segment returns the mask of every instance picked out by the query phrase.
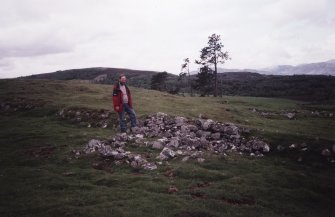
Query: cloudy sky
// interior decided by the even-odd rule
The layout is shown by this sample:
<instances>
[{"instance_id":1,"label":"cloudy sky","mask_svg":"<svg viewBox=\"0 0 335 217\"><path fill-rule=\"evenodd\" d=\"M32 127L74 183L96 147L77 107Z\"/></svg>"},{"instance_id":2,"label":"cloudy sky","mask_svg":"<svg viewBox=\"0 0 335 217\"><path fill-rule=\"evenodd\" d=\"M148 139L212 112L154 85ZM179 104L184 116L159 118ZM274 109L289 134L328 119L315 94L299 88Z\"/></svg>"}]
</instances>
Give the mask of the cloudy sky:
<instances>
[{"instance_id":1,"label":"cloudy sky","mask_svg":"<svg viewBox=\"0 0 335 217\"><path fill-rule=\"evenodd\" d=\"M335 58L335 0L172 0L27 0L0 0L0 79L76 68L95 67L111 67L163 71L179 74L182 60L188 56L192 61L199 57L200 49L206 45L208 37L213 33L220 34L226 49L233 59L221 66L227 68L261 68L281 64L297 64L324 61ZM198 68L193 63L190 70Z\"/></svg>"}]
</instances>

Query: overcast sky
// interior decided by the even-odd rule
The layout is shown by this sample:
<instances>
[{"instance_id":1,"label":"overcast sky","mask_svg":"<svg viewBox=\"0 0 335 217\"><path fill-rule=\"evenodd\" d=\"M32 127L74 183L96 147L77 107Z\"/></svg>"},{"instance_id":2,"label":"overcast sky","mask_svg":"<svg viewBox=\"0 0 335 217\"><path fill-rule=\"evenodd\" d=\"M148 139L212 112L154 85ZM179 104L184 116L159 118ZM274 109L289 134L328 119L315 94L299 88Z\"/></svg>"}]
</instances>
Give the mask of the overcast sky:
<instances>
[{"instance_id":1,"label":"overcast sky","mask_svg":"<svg viewBox=\"0 0 335 217\"><path fill-rule=\"evenodd\" d=\"M206 45L209 36L213 33L221 35L225 50L229 52L232 59L220 67L229 68L261 68L281 64L297 64L324 61L335 58L335 0L183 0L36 0L0 0L0 79L76 68L95 67L109 67L164 71L179 74L182 60L188 56L192 61L191 70L198 69L193 60L199 57L200 49Z\"/></svg>"}]
</instances>

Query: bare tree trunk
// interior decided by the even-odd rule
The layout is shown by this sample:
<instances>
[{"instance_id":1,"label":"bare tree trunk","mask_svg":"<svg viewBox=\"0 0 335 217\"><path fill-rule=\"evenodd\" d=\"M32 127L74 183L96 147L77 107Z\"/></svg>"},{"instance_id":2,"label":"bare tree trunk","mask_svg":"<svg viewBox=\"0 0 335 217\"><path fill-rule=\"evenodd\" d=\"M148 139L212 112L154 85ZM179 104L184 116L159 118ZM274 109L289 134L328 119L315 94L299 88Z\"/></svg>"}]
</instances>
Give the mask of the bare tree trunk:
<instances>
[{"instance_id":1,"label":"bare tree trunk","mask_svg":"<svg viewBox=\"0 0 335 217\"><path fill-rule=\"evenodd\" d=\"M188 66L188 85L190 89L190 94L193 98L193 92L192 88L191 77L189 69L189 64Z\"/></svg>"},{"instance_id":2,"label":"bare tree trunk","mask_svg":"<svg viewBox=\"0 0 335 217\"><path fill-rule=\"evenodd\" d=\"M218 84L217 77L217 63L216 54L215 56L215 61L214 66L215 64L215 70L214 74L215 78L213 79L215 79L214 92L214 97L217 97L218 93L217 88Z\"/></svg>"}]
</instances>

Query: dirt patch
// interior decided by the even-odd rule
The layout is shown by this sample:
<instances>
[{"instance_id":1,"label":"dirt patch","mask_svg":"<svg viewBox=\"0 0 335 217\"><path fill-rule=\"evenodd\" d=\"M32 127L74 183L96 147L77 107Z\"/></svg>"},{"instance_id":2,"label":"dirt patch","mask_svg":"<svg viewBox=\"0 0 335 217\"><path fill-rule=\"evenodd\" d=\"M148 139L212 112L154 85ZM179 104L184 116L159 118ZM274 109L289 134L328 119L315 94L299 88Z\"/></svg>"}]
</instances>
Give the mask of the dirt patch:
<instances>
[{"instance_id":1,"label":"dirt patch","mask_svg":"<svg viewBox=\"0 0 335 217\"><path fill-rule=\"evenodd\" d=\"M100 162L96 162L92 163L92 167L97 170L102 170L109 173L113 173L113 164L110 162L102 161L98 161Z\"/></svg>"},{"instance_id":2,"label":"dirt patch","mask_svg":"<svg viewBox=\"0 0 335 217\"><path fill-rule=\"evenodd\" d=\"M211 184L210 182L201 182L199 183L198 183L190 187L190 189L195 190L196 189L209 187Z\"/></svg>"},{"instance_id":3,"label":"dirt patch","mask_svg":"<svg viewBox=\"0 0 335 217\"><path fill-rule=\"evenodd\" d=\"M189 194L191 195L193 199L207 199L208 197L204 192L196 191L192 192Z\"/></svg>"},{"instance_id":4,"label":"dirt patch","mask_svg":"<svg viewBox=\"0 0 335 217\"><path fill-rule=\"evenodd\" d=\"M173 216L176 217L213 217L213 215L207 213L201 212L194 212L184 211L180 213L179 213Z\"/></svg>"},{"instance_id":5,"label":"dirt patch","mask_svg":"<svg viewBox=\"0 0 335 217\"><path fill-rule=\"evenodd\" d=\"M42 146L40 147L36 147L30 148L25 150L24 153L25 154L32 157L39 158L49 158L53 155L55 151L58 147L54 146Z\"/></svg>"},{"instance_id":6,"label":"dirt patch","mask_svg":"<svg viewBox=\"0 0 335 217\"><path fill-rule=\"evenodd\" d=\"M223 200L225 203L233 205L254 205L256 202L255 198L251 196L246 196L238 199L234 198L232 198L222 197L221 200Z\"/></svg>"}]
</instances>

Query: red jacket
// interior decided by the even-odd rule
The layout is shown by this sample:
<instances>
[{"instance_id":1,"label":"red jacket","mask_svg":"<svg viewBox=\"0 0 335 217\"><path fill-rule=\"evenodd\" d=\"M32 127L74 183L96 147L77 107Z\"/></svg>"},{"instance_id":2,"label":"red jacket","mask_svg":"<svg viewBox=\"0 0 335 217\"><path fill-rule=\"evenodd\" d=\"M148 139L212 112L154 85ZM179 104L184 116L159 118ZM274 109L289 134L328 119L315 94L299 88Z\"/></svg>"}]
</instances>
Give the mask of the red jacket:
<instances>
[{"instance_id":1,"label":"red jacket","mask_svg":"<svg viewBox=\"0 0 335 217\"><path fill-rule=\"evenodd\" d=\"M120 89L120 84L118 81L113 87L113 100L114 110L117 112L122 112L123 99L122 95L122 91ZM128 98L128 104L132 109L132 99L131 94L129 88L125 85ZM117 105L119 108L120 109L116 109Z\"/></svg>"}]
</instances>

